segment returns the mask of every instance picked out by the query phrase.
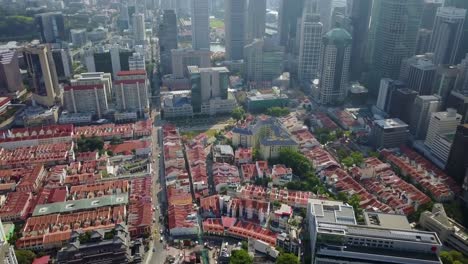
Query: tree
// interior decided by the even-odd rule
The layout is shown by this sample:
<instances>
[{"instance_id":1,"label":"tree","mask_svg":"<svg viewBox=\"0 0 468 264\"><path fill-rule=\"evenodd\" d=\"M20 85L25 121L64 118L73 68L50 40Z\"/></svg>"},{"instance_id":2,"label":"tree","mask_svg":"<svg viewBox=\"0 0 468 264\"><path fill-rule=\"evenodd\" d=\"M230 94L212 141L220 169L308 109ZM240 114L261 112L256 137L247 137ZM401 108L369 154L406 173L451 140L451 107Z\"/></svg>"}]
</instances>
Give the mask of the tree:
<instances>
[{"instance_id":1,"label":"tree","mask_svg":"<svg viewBox=\"0 0 468 264\"><path fill-rule=\"evenodd\" d=\"M441 251L440 256L441 259L443 264L464 264L468 263L468 258L465 258L461 252L454 250L450 250L452 251Z\"/></svg>"},{"instance_id":2,"label":"tree","mask_svg":"<svg viewBox=\"0 0 468 264\"><path fill-rule=\"evenodd\" d=\"M272 107L268 108L266 113L269 115L276 117L280 117L288 115L290 112L290 110L286 107Z\"/></svg>"},{"instance_id":3,"label":"tree","mask_svg":"<svg viewBox=\"0 0 468 264\"><path fill-rule=\"evenodd\" d=\"M247 241L242 241L241 243L241 247L242 249L247 251L248 249L248 245Z\"/></svg>"},{"instance_id":4,"label":"tree","mask_svg":"<svg viewBox=\"0 0 468 264\"><path fill-rule=\"evenodd\" d=\"M358 165L362 163L364 160L362 153L358 152L352 152L351 155L352 160L353 158L354 164Z\"/></svg>"},{"instance_id":5,"label":"tree","mask_svg":"<svg viewBox=\"0 0 468 264\"><path fill-rule=\"evenodd\" d=\"M253 264L253 259L248 253L246 250L240 249L242 250L233 250L231 256L229 264Z\"/></svg>"},{"instance_id":6,"label":"tree","mask_svg":"<svg viewBox=\"0 0 468 264\"><path fill-rule=\"evenodd\" d=\"M237 107L232 111L231 115L235 120L240 121L238 120L243 120L245 117L245 111L241 106Z\"/></svg>"},{"instance_id":7,"label":"tree","mask_svg":"<svg viewBox=\"0 0 468 264\"><path fill-rule=\"evenodd\" d=\"M293 254L289 253L284 253L279 256L276 261L276 264L298 264L300 263L298 257Z\"/></svg>"},{"instance_id":8,"label":"tree","mask_svg":"<svg viewBox=\"0 0 468 264\"><path fill-rule=\"evenodd\" d=\"M347 166L345 167L349 167L353 166L354 162L353 158L351 157L347 157L345 158L341 161L343 165Z\"/></svg>"},{"instance_id":9,"label":"tree","mask_svg":"<svg viewBox=\"0 0 468 264\"><path fill-rule=\"evenodd\" d=\"M298 175L299 177L304 178L307 173L312 171L313 167L311 162L303 155L297 151L292 149L282 149L279 154L279 158L278 159L279 163L285 164L288 167L292 168L294 174Z\"/></svg>"},{"instance_id":10,"label":"tree","mask_svg":"<svg viewBox=\"0 0 468 264\"><path fill-rule=\"evenodd\" d=\"M31 264L35 258L36 256L37 255L33 252L29 250L23 250L17 249L19 250L15 250L16 257L17 259L19 264Z\"/></svg>"},{"instance_id":11,"label":"tree","mask_svg":"<svg viewBox=\"0 0 468 264\"><path fill-rule=\"evenodd\" d=\"M100 138L94 136L94 137L87 138L81 137L77 142L77 151L80 152L85 152L94 151L98 150L99 151L103 150L104 145L104 141Z\"/></svg>"}]
</instances>

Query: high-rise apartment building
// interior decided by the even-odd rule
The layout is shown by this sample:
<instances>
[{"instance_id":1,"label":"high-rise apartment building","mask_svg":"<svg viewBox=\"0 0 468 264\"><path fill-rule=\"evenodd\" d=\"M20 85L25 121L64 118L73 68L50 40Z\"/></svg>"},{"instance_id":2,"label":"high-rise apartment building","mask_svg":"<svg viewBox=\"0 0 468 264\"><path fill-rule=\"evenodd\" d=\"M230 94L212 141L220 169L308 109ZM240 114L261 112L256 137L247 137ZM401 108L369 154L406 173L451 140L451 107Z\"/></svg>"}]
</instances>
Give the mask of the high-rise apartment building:
<instances>
[{"instance_id":1,"label":"high-rise apartment building","mask_svg":"<svg viewBox=\"0 0 468 264\"><path fill-rule=\"evenodd\" d=\"M58 12L51 12L39 14L35 16L35 22L38 28L40 34L40 38L42 43L58 43L66 40L66 35L65 31L64 18L62 13Z\"/></svg>"},{"instance_id":2,"label":"high-rise apartment building","mask_svg":"<svg viewBox=\"0 0 468 264\"><path fill-rule=\"evenodd\" d=\"M246 41L245 43L247 44L251 43L254 39L263 38L265 33L266 13L266 0L248 0L247 8L246 27L246 33L245 37Z\"/></svg>"},{"instance_id":3,"label":"high-rise apartment building","mask_svg":"<svg viewBox=\"0 0 468 264\"><path fill-rule=\"evenodd\" d=\"M134 71L122 71L117 74L116 79L113 86L115 91L116 103L117 110L122 111L128 111L137 112L142 115L146 109L147 111L149 107L149 101L148 82L147 78L146 71L140 70Z\"/></svg>"},{"instance_id":4,"label":"high-rise apartment building","mask_svg":"<svg viewBox=\"0 0 468 264\"><path fill-rule=\"evenodd\" d=\"M426 140L425 141L425 145L431 148L438 134L442 134L451 133L455 132L457 127L460 123L462 119L461 115L457 114L456 109L449 108L444 112L437 112L432 114L429 123Z\"/></svg>"},{"instance_id":5,"label":"high-rise apartment building","mask_svg":"<svg viewBox=\"0 0 468 264\"><path fill-rule=\"evenodd\" d=\"M271 83L276 78L281 75L283 71L284 51L284 47L275 45L271 39L255 39L254 41L244 47L244 66L245 80L248 82L253 82L258 85L264 82Z\"/></svg>"},{"instance_id":6,"label":"high-rise apartment building","mask_svg":"<svg viewBox=\"0 0 468 264\"><path fill-rule=\"evenodd\" d=\"M196 50L204 49L209 50L210 48L210 36L209 13L209 0L192 0L191 10L192 44L192 48Z\"/></svg>"},{"instance_id":7,"label":"high-rise apartment building","mask_svg":"<svg viewBox=\"0 0 468 264\"><path fill-rule=\"evenodd\" d=\"M144 44L146 39L145 24L145 17L143 13L137 13L133 14L133 29L134 39L136 44Z\"/></svg>"},{"instance_id":8,"label":"high-rise apartment building","mask_svg":"<svg viewBox=\"0 0 468 264\"><path fill-rule=\"evenodd\" d=\"M413 135L415 139L425 139L426 137L428 127L431 114L439 111L441 104L441 97L434 95L420 95L415 98L414 104L411 115L410 130L411 134Z\"/></svg>"},{"instance_id":9,"label":"high-rise apartment building","mask_svg":"<svg viewBox=\"0 0 468 264\"><path fill-rule=\"evenodd\" d=\"M352 37L353 39L351 57L350 80L359 80L364 69L363 68L365 60L365 56L367 45L369 30L369 25L371 13L372 5L372 0L352 0L351 17Z\"/></svg>"},{"instance_id":10,"label":"high-rise apartment building","mask_svg":"<svg viewBox=\"0 0 468 264\"><path fill-rule=\"evenodd\" d=\"M452 146L448 160L446 165L446 169L447 173L457 181L457 183L462 184L466 176L468 168L468 148L466 147L468 144L468 124L458 125L453 141Z\"/></svg>"},{"instance_id":11,"label":"high-rise apartment building","mask_svg":"<svg viewBox=\"0 0 468 264\"><path fill-rule=\"evenodd\" d=\"M145 70L146 72L145 56L137 52L132 54L132 56L128 58L129 68L130 71L139 70Z\"/></svg>"},{"instance_id":12,"label":"high-rise apartment building","mask_svg":"<svg viewBox=\"0 0 468 264\"><path fill-rule=\"evenodd\" d=\"M413 55L416 44L416 39L420 21L423 4L422 0L382 0L378 1L374 1L372 23L371 28L373 32L373 43L372 47L373 55L371 56L373 72L371 77L376 80L370 82L378 83L382 77L386 77L394 79L398 78L401 63L403 59Z\"/></svg>"},{"instance_id":13,"label":"high-rise apartment building","mask_svg":"<svg viewBox=\"0 0 468 264\"><path fill-rule=\"evenodd\" d=\"M442 7L437 9L437 11L429 49L434 55L433 60L435 65L442 64L455 64L458 53L458 48L460 44L463 32L463 28L466 14L466 10L452 7Z\"/></svg>"},{"instance_id":14,"label":"high-rise apartment building","mask_svg":"<svg viewBox=\"0 0 468 264\"><path fill-rule=\"evenodd\" d=\"M298 74L299 80L306 82L314 79L318 77L319 71L319 66L323 40L322 37L323 25L320 21L320 18L318 14L312 14L313 10L306 10L303 15L301 22L300 35L299 55L298 70Z\"/></svg>"},{"instance_id":15,"label":"high-rise apartment building","mask_svg":"<svg viewBox=\"0 0 468 264\"><path fill-rule=\"evenodd\" d=\"M211 51L207 50L180 49L175 49L171 51L172 57L172 76L177 79L184 78L188 77L187 70L187 66L197 66L201 68L207 68L211 67Z\"/></svg>"},{"instance_id":16,"label":"high-rise apartment building","mask_svg":"<svg viewBox=\"0 0 468 264\"><path fill-rule=\"evenodd\" d=\"M64 106L69 112L76 113L94 113L98 119L103 117L101 116L109 110L108 102L111 101L112 93L112 82L110 73L104 73L87 73L75 76L75 79L71 79L70 85L65 86L64 91Z\"/></svg>"},{"instance_id":17,"label":"high-rise apartment building","mask_svg":"<svg viewBox=\"0 0 468 264\"><path fill-rule=\"evenodd\" d=\"M32 99L37 103L49 107L61 102L62 96L61 88L59 85L58 78L52 53L48 45L32 45L23 47L18 51L23 53L23 56L26 63L30 86L33 92L33 96Z\"/></svg>"},{"instance_id":18,"label":"high-rise apartment building","mask_svg":"<svg viewBox=\"0 0 468 264\"><path fill-rule=\"evenodd\" d=\"M351 35L345 30L340 28L335 28L324 35L322 46L322 51L319 68L320 79L317 100L323 104L331 104L343 102L346 97L349 84L349 72L351 51L352 39Z\"/></svg>"},{"instance_id":19,"label":"high-rise apartment building","mask_svg":"<svg viewBox=\"0 0 468 264\"><path fill-rule=\"evenodd\" d=\"M246 0L225 0L225 42L226 50L225 55L226 59L234 61L243 59L243 50L245 43L245 27L244 23L246 18L245 14L246 8Z\"/></svg>"},{"instance_id":20,"label":"high-rise apartment building","mask_svg":"<svg viewBox=\"0 0 468 264\"><path fill-rule=\"evenodd\" d=\"M16 51L4 50L0 52L0 93L5 94L17 93L21 93L24 89L21 76L20 71L18 60L18 54Z\"/></svg>"},{"instance_id":21,"label":"high-rise apartment building","mask_svg":"<svg viewBox=\"0 0 468 264\"><path fill-rule=\"evenodd\" d=\"M159 28L159 46L160 52L161 72L164 74L168 74L171 72L172 62L171 50L177 49L178 45L178 39L177 18L174 10L164 10L162 22Z\"/></svg>"}]
</instances>

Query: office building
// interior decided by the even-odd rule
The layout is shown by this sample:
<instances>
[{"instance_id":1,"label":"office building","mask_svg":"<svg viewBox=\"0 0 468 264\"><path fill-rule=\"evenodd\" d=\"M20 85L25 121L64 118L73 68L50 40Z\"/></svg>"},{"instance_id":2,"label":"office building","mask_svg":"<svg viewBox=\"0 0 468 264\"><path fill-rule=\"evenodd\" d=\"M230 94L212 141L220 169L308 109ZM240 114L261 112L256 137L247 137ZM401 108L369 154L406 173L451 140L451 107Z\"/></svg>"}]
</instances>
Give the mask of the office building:
<instances>
[{"instance_id":1,"label":"office building","mask_svg":"<svg viewBox=\"0 0 468 264\"><path fill-rule=\"evenodd\" d=\"M452 146L455 133L454 132L450 132L450 133L441 134L437 134L435 139L433 142L430 150L432 155L442 162L443 166L445 166L448 160Z\"/></svg>"},{"instance_id":2,"label":"office building","mask_svg":"<svg viewBox=\"0 0 468 264\"><path fill-rule=\"evenodd\" d=\"M322 37L323 25L320 21L320 18L318 14L313 14L312 11L307 9L304 13L301 21L300 34L299 55L298 70L298 74L299 80L306 82L317 78L319 73L319 66L322 47L323 38Z\"/></svg>"},{"instance_id":3,"label":"office building","mask_svg":"<svg viewBox=\"0 0 468 264\"><path fill-rule=\"evenodd\" d=\"M263 38L265 33L266 13L266 0L248 0L247 12L246 33L246 39L245 43L247 44L252 42L254 39Z\"/></svg>"},{"instance_id":4,"label":"office building","mask_svg":"<svg viewBox=\"0 0 468 264\"><path fill-rule=\"evenodd\" d=\"M460 124L462 117L461 115L457 114L455 109L449 108L444 112L437 112L432 114L429 123L426 140L425 141L425 145L430 148L432 148L432 145L436 139L437 134L441 134L452 133L456 131L457 126Z\"/></svg>"},{"instance_id":5,"label":"office building","mask_svg":"<svg viewBox=\"0 0 468 264\"><path fill-rule=\"evenodd\" d=\"M439 65L437 68L433 88L433 92L441 97L441 100L445 110L445 106L447 99L451 92L454 88L456 84L457 76L459 75L459 71L457 67L452 65Z\"/></svg>"},{"instance_id":6,"label":"office building","mask_svg":"<svg viewBox=\"0 0 468 264\"><path fill-rule=\"evenodd\" d=\"M416 45L415 52L413 53L418 54L424 54L428 52L429 52L431 38L432 34L432 30L424 29L426 28L422 28L418 30Z\"/></svg>"},{"instance_id":7,"label":"office building","mask_svg":"<svg viewBox=\"0 0 468 264\"><path fill-rule=\"evenodd\" d=\"M369 25L371 13L372 5L372 0L353 0L351 11L351 15L352 37L353 40L352 45L351 60L350 77L351 80L359 80L364 69L365 55L367 47L368 36L369 32Z\"/></svg>"},{"instance_id":8,"label":"office building","mask_svg":"<svg viewBox=\"0 0 468 264\"><path fill-rule=\"evenodd\" d=\"M436 17L437 12L438 8L443 7L444 3L444 0L424 0L423 8L422 12L420 26L419 24L420 29L426 29L432 31ZM423 54L421 53L415 53L418 54Z\"/></svg>"},{"instance_id":9,"label":"office building","mask_svg":"<svg viewBox=\"0 0 468 264\"><path fill-rule=\"evenodd\" d=\"M252 42L244 47L244 67L245 81L261 86L261 83L267 82L271 88L271 82L276 78L280 76L283 72L284 51L284 47L275 45L271 39L256 39Z\"/></svg>"},{"instance_id":10,"label":"office building","mask_svg":"<svg viewBox=\"0 0 468 264\"><path fill-rule=\"evenodd\" d=\"M87 33L86 29L82 28L83 29L72 29L70 30L71 38L72 43L74 47L79 48L83 46L87 43Z\"/></svg>"},{"instance_id":11,"label":"office building","mask_svg":"<svg viewBox=\"0 0 468 264\"><path fill-rule=\"evenodd\" d=\"M118 73L115 79L113 88L114 87L116 102L116 106L117 110L125 112L136 112L142 115L148 110L149 106L149 93L148 88L149 84L147 78L146 71L140 70L134 71L122 71Z\"/></svg>"},{"instance_id":12,"label":"office building","mask_svg":"<svg viewBox=\"0 0 468 264\"><path fill-rule=\"evenodd\" d=\"M103 72L112 73L113 76L116 76L119 71L128 71L129 69L128 58L134 54L131 50L122 48L116 44L108 48L100 47L100 46L86 50L84 54L84 59L86 68L88 72Z\"/></svg>"},{"instance_id":13,"label":"office building","mask_svg":"<svg viewBox=\"0 0 468 264\"><path fill-rule=\"evenodd\" d=\"M208 5L209 0L192 0L191 11L191 16L192 38L192 48L196 50L204 49L209 51L210 47L210 36L209 13L209 3Z\"/></svg>"},{"instance_id":14,"label":"office building","mask_svg":"<svg viewBox=\"0 0 468 264\"><path fill-rule=\"evenodd\" d=\"M178 79L182 78L186 78L189 76L187 72L187 66L197 66L201 68L207 68L211 67L211 51L207 50L195 50L187 48L185 49L175 49L171 51L172 63L172 77Z\"/></svg>"},{"instance_id":15,"label":"office building","mask_svg":"<svg viewBox=\"0 0 468 264\"><path fill-rule=\"evenodd\" d=\"M394 79L398 78L401 63L403 59L413 55L416 45L416 39L419 27L419 24L423 7L423 1L419 0L409 0L405 1L393 0L382 0L380 1L374 1L371 28L373 32L371 52L373 52L372 59L372 77L376 83L385 77Z\"/></svg>"},{"instance_id":16,"label":"office building","mask_svg":"<svg viewBox=\"0 0 468 264\"><path fill-rule=\"evenodd\" d=\"M468 122L468 93L467 93L463 91L457 91L453 90L449 95L446 101L446 107L456 109L457 113L461 115L462 115L462 123L464 123Z\"/></svg>"},{"instance_id":17,"label":"office building","mask_svg":"<svg viewBox=\"0 0 468 264\"><path fill-rule=\"evenodd\" d=\"M71 53L69 49L57 48L52 48L52 55L55 65L56 72L58 77L59 81L66 81L72 76L73 72L72 65L73 63Z\"/></svg>"},{"instance_id":18,"label":"office building","mask_svg":"<svg viewBox=\"0 0 468 264\"><path fill-rule=\"evenodd\" d=\"M246 18L245 15L246 6L245 8L246 0L225 0L225 19L224 17L225 25L225 43L226 49L225 56L226 60L232 61L241 60L243 59L243 50L245 43L244 39L245 37L245 27L244 23Z\"/></svg>"},{"instance_id":19,"label":"office building","mask_svg":"<svg viewBox=\"0 0 468 264\"><path fill-rule=\"evenodd\" d=\"M333 5L332 1L326 0L311 0L316 2L317 12L319 13L320 17L320 21L323 25L323 31L324 33L329 31L333 28L331 24ZM310 0L305 0L308 1L312 1Z\"/></svg>"},{"instance_id":20,"label":"office building","mask_svg":"<svg viewBox=\"0 0 468 264\"><path fill-rule=\"evenodd\" d=\"M348 224L355 225L357 224L353 207L342 202L338 201L334 201L313 199L309 199L307 205L307 220L310 226L312 227L319 223L338 224Z\"/></svg>"},{"instance_id":21,"label":"office building","mask_svg":"<svg viewBox=\"0 0 468 264\"><path fill-rule=\"evenodd\" d=\"M452 248L461 252L468 252L468 242L467 240L468 234L465 228L459 224L454 220L448 217L445 211L443 204L438 203L433 205L432 211L426 211L421 214L419 221L421 225L424 229L436 232L442 242Z\"/></svg>"},{"instance_id":22,"label":"office building","mask_svg":"<svg viewBox=\"0 0 468 264\"><path fill-rule=\"evenodd\" d=\"M298 20L301 16L303 12L304 0L281 0L279 11L278 26L278 30L280 41L280 45L285 47L285 51L288 53L293 53L296 41L296 39L300 36L296 36L297 30Z\"/></svg>"},{"instance_id":23,"label":"office building","mask_svg":"<svg viewBox=\"0 0 468 264\"><path fill-rule=\"evenodd\" d=\"M415 98L414 105L411 112L410 132L414 137L416 139L425 139L426 137L428 127L430 118L432 114L439 111L441 104L441 97L434 95L420 95Z\"/></svg>"},{"instance_id":24,"label":"office building","mask_svg":"<svg viewBox=\"0 0 468 264\"><path fill-rule=\"evenodd\" d=\"M133 14L133 28L134 40L136 44L144 44L146 39L145 22L145 17L143 13L137 13Z\"/></svg>"},{"instance_id":25,"label":"office building","mask_svg":"<svg viewBox=\"0 0 468 264\"><path fill-rule=\"evenodd\" d=\"M59 85L58 78L54 61L49 45L32 45L20 48L18 52L22 52L26 65L29 82L29 86L33 92L32 100L36 103L44 106L51 107L57 103L61 103L62 95L61 87Z\"/></svg>"},{"instance_id":26,"label":"office building","mask_svg":"<svg viewBox=\"0 0 468 264\"><path fill-rule=\"evenodd\" d=\"M188 66L188 73L190 77L191 93L191 100L194 114L200 114L215 115L219 113L230 113L237 105L235 99L232 99L228 96L229 72L226 67L222 67L200 68L196 66Z\"/></svg>"},{"instance_id":27,"label":"office building","mask_svg":"<svg viewBox=\"0 0 468 264\"><path fill-rule=\"evenodd\" d=\"M66 40L66 35L65 31L64 18L62 13L58 12L51 12L39 14L35 16L35 22L37 27L40 34L40 39L42 43L58 43Z\"/></svg>"},{"instance_id":28,"label":"office building","mask_svg":"<svg viewBox=\"0 0 468 264\"><path fill-rule=\"evenodd\" d=\"M145 70L146 72L146 67L145 56L139 53L133 53L133 55L132 56L128 58L129 69L130 71L139 70Z\"/></svg>"},{"instance_id":29,"label":"office building","mask_svg":"<svg viewBox=\"0 0 468 264\"><path fill-rule=\"evenodd\" d=\"M463 28L466 14L466 10L452 7L442 7L437 9L437 12L431 39L429 50L434 53L433 63L437 65L440 64L453 64L457 62L456 60L458 53L458 48L460 44L463 32Z\"/></svg>"},{"instance_id":30,"label":"office building","mask_svg":"<svg viewBox=\"0 0 468 264\"><path fill-rule=\"evenodd\" d=\"M468 148L466 147L468 144L468 124L458 125L453 141L452 146L446 166L446 170L448 175L455 179L458 184L463 184L468 168Z\"/></svg>"},{"instance_id":31,"label":"office building","mask_svg":"<svg viewBox=\"0 0 468 264\"><path fill-rule=\"evenodd\" d=\"M107 263L141 263L144 252L141 247L142 243L140 240L131 241L127 226L124 224L116 224L114 228L110 227L88 231L89 235L82 229L75 230L71 233L69 243L61 249L57 254L57 263L64 264L93 263L97 261Z\"/></svg>"},{"instance_id":32,"label":"office building","mask_svg":"<svg viewBox=\"0 0 468 264\"><path fill-rule=\"evenodd\" d=\"M406 88L400 88L392 91L390 95L390 99L387 112L391 118L397 118L401 119L405 123L409 124L411 120L412 109L414 104L415 99L418 94L416 91Z\"/></svg>"},{"instance_id":33,"label":"office building","mask_svg":"<svg viewBox=\"0 0 468 264\"><path fill-rule=\"evenodd\" d=\"M403 70L407 73L407 79L402 80L406 82L408 88L418 92L419 95L429 95L433 94L433 85L437 67L431 60L424 58L420 58L417 56L408 60L407 63L408 65L407 70Z\"/></svg>"},{"instance_id":34,"label":"office building","mask_svg":"<svg viewBox=\"0 0 468 264\"><path fill-rule=\"evenodd\" d=\"M99 72L97 73L85 73L81 75L76 75L75 78L70 81L70 85L65 86L64 91L64 108L70 113L94 113L99 120L109 109L108 103L111 101L112 95L112 82L110 73L105 73Z\"/></svg>"},{"instance_id":35,"label":"office building","mask_svg":"<svg viewBox=\"0 0 468 264\"><path fill-rule=\"evenodd\" d=\"M18 54L16 51L4 50L0 52L0 94L15 94L23 92L24 88L22 81L18 60Z\"/></svg>"},{"instance_id":36,"label":"office building","mask_svg":"<svg viewBox=\"0 0 468 264\"><path fill-rule=\"evenodd\" d=\"M127 4L123 3L121 3L119 7L120 11L117 23L118 28L122 31L128 29L130 24L130 20L129 11Z\"/></svg>"},{"instance_id":37,"label":"office building","mask_svg":"<svg viewBox=\"0 0 468 264\"><path fill-rule=\"evenodd\" d=\"M171 73L172 64L172 60L171 51L178 48L178 39L177 18L174 10L164 10L162 22L159 28L159 41L160 63L161 61L160 69L163 75Z\"/></svg>"},{"instance_id":38,"label":"office building","mask_svg":"<svg viewBox=\"0 0 468 264\"><path fill-rule=\"evenodd\" d=\"M320 78L319 88L316 97L321 104L334 104L343 102L346 97L349 84L349 73L352 37L345 29L335 28L325 34L323 38L322 51L319 68Z\"/></svg>"},{"instance_id":39,"label":"office building","mask_svg":"<svg viewBox=\"0 0 468 264\"><path fill-rule=\"evenodd\" d=\"M406 88L406 84L398 80L394 80L387 78L382 78L380 82L380 85L378 97L376 105L379 109L388 113L390 112L390 108L392 104L392 95L393 97L395 91L399 89L404 89Z\"/></svg>"},{"instance_id":40,"label":"office building","mask_svg":"<svg viewBox=\"0 0 468 264\"><path fill-rule=\"evenodd\" d=\"M374 120L374 126L372 130L372 140L376 148L394 148L406 143L408 136L409 130L408 125L399 119L395 118L394 119Z\"/></svg>"},{"instance_id":41,"label":"office building","mask_svg":"<svg viewBox=\"0 0 468 264\"><path fill-rule=\"evenodd\" d=\"M456 66L458 71L458 75L456 81L455 88L463 93L467 94L468 92L468 54L461 62L461 63Z\"/></svg>"},{"instance_id":42,"label":"office building","mask_svg":"<svg viewBox=\"0 0 468 264\"><path fill-rule=\"evenodd\" d=\"M1 220L0 221L0 260L4 260L3 261L4 264L18 264L18 262L16 258L14 246L13 245L9 245L6 232L5 231L4 226Z\"/></svg>"}]
</instances>

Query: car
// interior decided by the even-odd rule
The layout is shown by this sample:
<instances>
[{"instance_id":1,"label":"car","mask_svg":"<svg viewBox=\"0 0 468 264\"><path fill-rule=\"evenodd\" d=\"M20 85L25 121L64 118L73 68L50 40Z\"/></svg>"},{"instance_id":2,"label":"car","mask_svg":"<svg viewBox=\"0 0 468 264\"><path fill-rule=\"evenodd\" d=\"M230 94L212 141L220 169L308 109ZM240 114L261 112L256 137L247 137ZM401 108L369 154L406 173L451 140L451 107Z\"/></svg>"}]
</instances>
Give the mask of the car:
<instances>
[{"instance_id":1,"label":"car","mask_svg":"<svg viewBox=\"0 0 468 264\"><path fill-rule=\"evenodd\" d=\"M164 241L164 237L162 235L160 238L160 242L163 242Z\"/></svg>"},{"instance_id":2,"label":"car","mask_svg":"<svg viewBox=\"0 0 468 264\"><path fill-rule=\"evenodd\" d=\"M156 218L153 218L153 223L156 223Z\"/></svg>"},{"instance_id":3,"label":"car","mask_svg":"<svg viewBox=\"0 0 468 264\"><path fill-rule=\"evenodd\" d=\"M163 234L163 230L164 229L160 228L160 234Z\"/></svg>"},{"instance_id":4,"label":"car","mask_svg":"<svg viewBox=\"0 0 468 264\"><path fill-rule=\"evenodd\" d=\"M159 205L156 207L156 210L158 210L158 212L160 208Z\"/></svg>"},{"instance_id":5,"label":"car","mask_svg":"<svg viewBox=\"0 0 468 264\"><path fill-rule=\"evenodd\" d=\"M156 248L154 248L153 247L152 252L156 252Z\"/></svg>"}]
</instances>

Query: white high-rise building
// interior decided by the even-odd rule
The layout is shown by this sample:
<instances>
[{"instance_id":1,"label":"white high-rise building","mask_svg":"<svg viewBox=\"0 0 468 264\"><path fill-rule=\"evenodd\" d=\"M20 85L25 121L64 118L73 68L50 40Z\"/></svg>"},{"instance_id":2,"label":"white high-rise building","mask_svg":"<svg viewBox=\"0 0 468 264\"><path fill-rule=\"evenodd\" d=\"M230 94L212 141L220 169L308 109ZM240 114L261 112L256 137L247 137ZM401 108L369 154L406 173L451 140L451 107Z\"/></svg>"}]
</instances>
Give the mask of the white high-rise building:
<instances>
[{"instance_id":1,"label":"white high-rise building","mask_svg":"<svg viewBox=\"0 0 468 264\"><path fill-rule=\"evenodd\" d=\"M429 122L432 113L439 111L441 100L440 96L434 95L421 95L416 97L413 108L410 125L410 131L413 136L417 139L425 139Z\"/></svg>"},{"instance_id":2,"label":"white high-rise building","mask_svg":"<svg viewBox=\"0 0 468 264\"><path fill-rule=\"evenodd\" d=\"M322 35L323 25L320 21L320 18L318 14L313 14L312 10L304 12L302 19L301 26L299 53L298 74L300 81L306 81L311 80L317 78L322 44Z\"/></svg>"},{"instance_id":3,"label":"white high-rise building","mask_svg":"<svg viewBox=\"0 0 468 264\"><path fill-rule=\"evenodd\" d=\"M7 264L18 264L18 262L15 253L14 247L8 243L6 236L6 235L3 224L0 219L0 260L4 260L3 261L2 263Z\"/></svg>"},{"instance_id":4,"label":"white high-rise building","mask_svg":"<svg viewBox=\"0 0 468 264\"><path fill-rule=\"evenodd\" d=\"M244 24L246 7L245 8L246 0L225 0L225 39L226 51L225 56L227 60L243 60L243 54L245 34L245 28Z\"/></svg>"},{"instance_id":5,"label":"white high-rise building","mask_svg":"<svg viewBox=\"0 0 468 264\"><path fill-rule=\"evenodd\" d=\"M122 111L127 111L138 112L142 113L149 108L149 93L148 89L149 83L147 79L146 71L140 70L134 71L122 71L117 74L116 79L114 83L114 87L116 100L116 104L117 110Z\"/></svg>"},{"instance_id":6,"label":"white high-rise building","mask_svg":"<svg viewBox=\"0 0 468 264\"><path fill-rule=\"evenodd\" d=\"M325 34L323 40L322 53L319 66L320 78L318 93L315 97L323 104L330 104L343 102L346 97L349 84L349 72L351 51L352 39L351 35L345 30L340 28L335 28Z\"/></svg>"},{"instance_id":7,"label":"white high-rise building","mask_svg":"<svg viewBox=\"0 0 468 264\"><path fill-rule=\"evenodd\" d=\"M433 31L429 47L429 50L434 53L434 59L433 57L434 64L454 64L457 55L460 42L463 32L463 27L467 10L453 7L439 7L437 10Z\"/></svg>"},{"instance_id":8,"label":"white high-rise building","mask_svg":"<svg viewBox=\"0 0 468 264\"><path fill-rule=\"evenodd\" d=\"M450 133L454 133L457 127L460 123L462 119L461 115L457 113L455 109L450 108L445 112L437 112L432 114L429 123L426 140L425 141L425 145L432 149L433 144L436 139L437 135L445 134Z\"/></svg>"},{"instance_id":9,"label":"white high-rise building","mask_svg":"<svg viewBox=\"0 0 468 264\"><path fill-rule=\"evenodd\" d=\"M210 37L209 14L209 0L192 0L191 10L192 44L192 48L196 50L204 49L209 50L210 48Z\"/></svg>"},{"instance_id":10,"label":"white high-rise building","mask_svg":"<svg viewBox=\"0 0 468 264\"><path fill-rule=\"evenodd\" d=\"M134 39L137 44L144 44L146 38L145 25L145 19L144 14L140 13L136 13L134 14L133 15L133 27Z\"/></svg>"}]
</instances>

